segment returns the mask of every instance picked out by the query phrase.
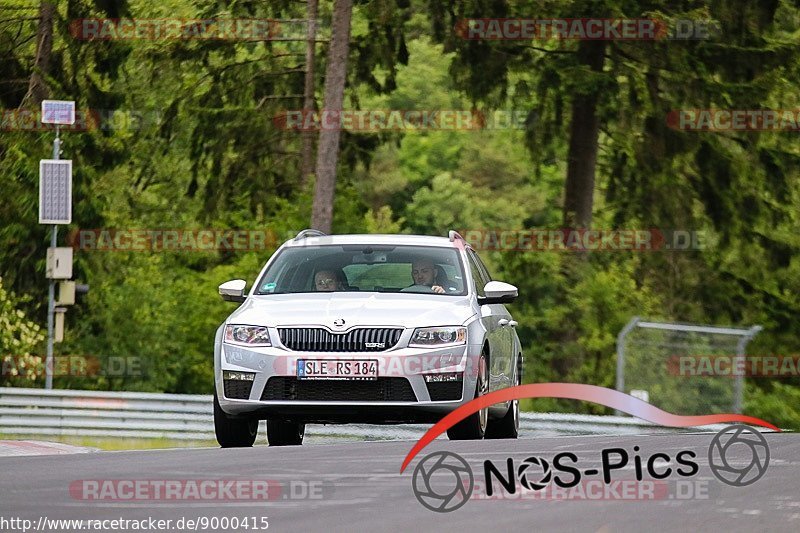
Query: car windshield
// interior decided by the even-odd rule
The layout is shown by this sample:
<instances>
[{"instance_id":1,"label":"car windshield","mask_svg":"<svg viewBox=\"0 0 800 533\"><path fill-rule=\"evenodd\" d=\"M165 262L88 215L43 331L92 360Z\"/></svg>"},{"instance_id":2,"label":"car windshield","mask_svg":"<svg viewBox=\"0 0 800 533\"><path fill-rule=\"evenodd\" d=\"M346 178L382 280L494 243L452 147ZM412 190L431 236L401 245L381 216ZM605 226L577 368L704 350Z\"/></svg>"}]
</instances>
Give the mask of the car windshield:
<instances>
[{"instance_id":1,"label":"car windshield","mask_svg":"<svg viewBox=\"0 0 800 533\"><path fill-rule=\"evenodd\" d=\"M439 247L367 245L331 245L292 247L281 251L258 282L256 295L316 292L374 292L436 294L445 295L465 295L467 291L462 263L456 249Z\"/></svg>"}]
</instances>

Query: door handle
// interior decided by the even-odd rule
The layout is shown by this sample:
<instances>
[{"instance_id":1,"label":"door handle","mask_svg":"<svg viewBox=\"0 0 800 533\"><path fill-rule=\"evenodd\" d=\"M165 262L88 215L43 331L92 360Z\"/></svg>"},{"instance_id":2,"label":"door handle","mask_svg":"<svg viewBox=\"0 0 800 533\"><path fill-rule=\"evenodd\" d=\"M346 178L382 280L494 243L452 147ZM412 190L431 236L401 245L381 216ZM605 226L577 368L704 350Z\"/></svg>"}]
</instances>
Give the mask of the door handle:
<instances>
[{"instance_id":1,"label":"door handle","mask_svg":"<svg viewBox=\"0 0 800 533\"><path fill-rule=\"evenodd\" d=\"M511 320L509 323L510 326L512 327L516 327L518 324L518 322L514 320Z\"/></svg>"},{"instance_id":2,"label":"door handle","mask_svg":"<svg viewBox=\"0 0 800 533\"><path fill-rule=\"evenodd\" d=\"M502 318L503 319L499 319L498 324L500 327L504 327L508 325L510 323L508 319Z\"/></svg>"}]
</instances>

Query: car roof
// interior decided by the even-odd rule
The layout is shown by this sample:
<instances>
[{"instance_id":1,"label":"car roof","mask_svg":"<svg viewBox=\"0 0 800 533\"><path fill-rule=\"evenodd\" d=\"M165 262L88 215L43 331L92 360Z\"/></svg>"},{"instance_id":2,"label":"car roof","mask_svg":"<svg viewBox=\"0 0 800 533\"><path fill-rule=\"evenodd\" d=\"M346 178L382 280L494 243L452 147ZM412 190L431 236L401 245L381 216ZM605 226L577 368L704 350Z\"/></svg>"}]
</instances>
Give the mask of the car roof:
<instances>
[{"instance_id":1,"label":"car roof","mask_svg":"<svg viewBox=\"0 0 800 533\"><path fill-rule=\"evenodd\" d=\"M348 235L310 236L292 239L283 244L288 247L305 246L356 244L395 245L411 245L445 247L456 248L458 241L451 241L448 237L399 234L352 234Z\"/></svg>"}]
</instances>

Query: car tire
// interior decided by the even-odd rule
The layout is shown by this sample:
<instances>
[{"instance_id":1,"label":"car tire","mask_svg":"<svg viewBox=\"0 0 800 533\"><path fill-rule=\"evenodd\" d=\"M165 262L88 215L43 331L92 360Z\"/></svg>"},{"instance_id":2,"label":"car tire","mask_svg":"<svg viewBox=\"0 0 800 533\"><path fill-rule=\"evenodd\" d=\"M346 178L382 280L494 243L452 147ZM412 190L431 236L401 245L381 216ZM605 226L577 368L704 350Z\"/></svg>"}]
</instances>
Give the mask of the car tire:
<instances>
[{"instance_id":1,"label":"car tire","mask_svg":"<svg viewBox=\"0 0 800 533\"><path fill-rule=\"evenodd\" d=\"M450 440L479 440L483 438L485 433L488 422L488 407L470 415L446 431ZM485 354L481 354L478 363L478 367L476 387L474 398L477 398L488 393L488 376L487 359Z\"/></svg>"},{"instance_id":2,"label":"car tire","mask_svg":"<svg viewBox=\"0 0 800 533\"><path fill-rule=\"evenodd\" d=\"M282 420L267 420L267 439L270 446L301 445L304 437L305 423L299 422L294 422Z\"/></svg>"},{"instance_id":3,"label":"car tire","mask_svg":"<svg viewBox=\"0 0 800 533\"><path fill-rule=\"evenodd\" d=\"M513 399L508 409L506 415L501 419L489 421L485 435L485 439L514 439L518 438L519 430L519 399ZM515 385L521 385L521 359L517 360L517 369L515 381Z\"/></svg>"},{"instance_id":4,"label":"car tire","mask_svg":"<svg viewBox=\"0 0 800 533\"><path fill-rule=\"evenodd\" d=\"M213 399L214 407L214 420L215 432L217 441L222 448L252 447L256 439L258 431L258 419L238 419L230 418L220 407L217 395L215 390Z\"/></svg>"}]
</instances>

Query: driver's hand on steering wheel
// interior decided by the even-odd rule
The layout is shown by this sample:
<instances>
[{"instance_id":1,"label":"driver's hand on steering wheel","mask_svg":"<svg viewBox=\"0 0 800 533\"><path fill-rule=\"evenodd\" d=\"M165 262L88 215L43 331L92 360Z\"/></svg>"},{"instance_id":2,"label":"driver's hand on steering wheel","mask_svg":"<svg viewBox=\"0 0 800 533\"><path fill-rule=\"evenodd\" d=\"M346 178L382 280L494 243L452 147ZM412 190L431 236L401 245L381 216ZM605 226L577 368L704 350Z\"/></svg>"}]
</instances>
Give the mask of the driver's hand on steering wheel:
<instances>
[{"instance_id":1,"label":"driver's hand on steering wheel","mask_svg":"<svg viewBox=\"0 0 800 533\"><path fill-rule=\"evenodd\" d=\"M441 294L446 292L444 288L438 285L433 285L431 288L434 293L438 293Z\"/></svg>"}]
</instances>

